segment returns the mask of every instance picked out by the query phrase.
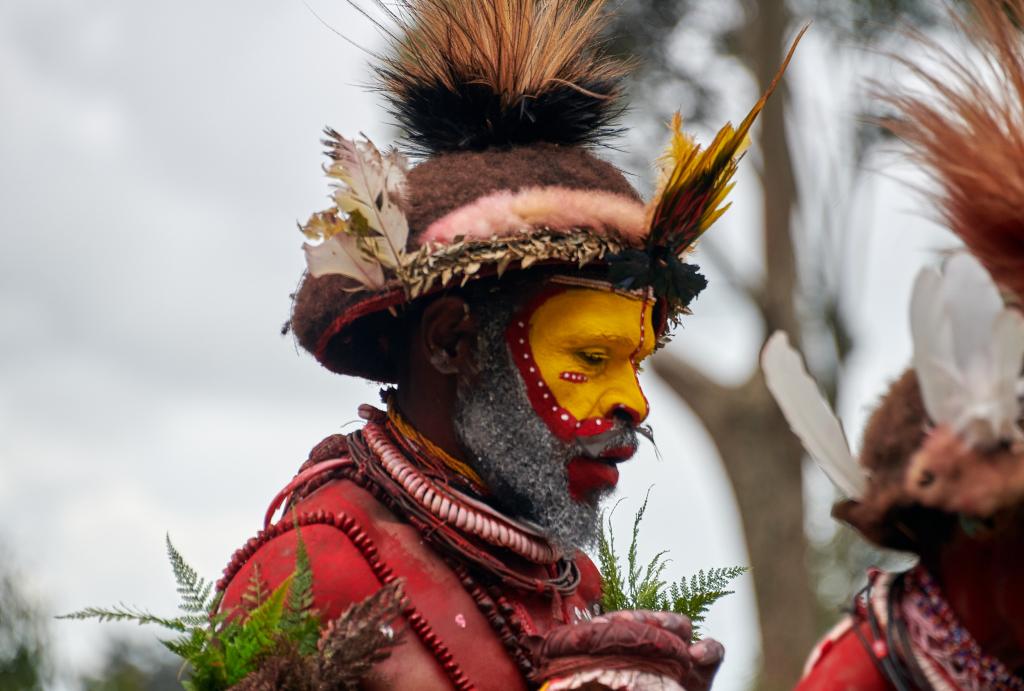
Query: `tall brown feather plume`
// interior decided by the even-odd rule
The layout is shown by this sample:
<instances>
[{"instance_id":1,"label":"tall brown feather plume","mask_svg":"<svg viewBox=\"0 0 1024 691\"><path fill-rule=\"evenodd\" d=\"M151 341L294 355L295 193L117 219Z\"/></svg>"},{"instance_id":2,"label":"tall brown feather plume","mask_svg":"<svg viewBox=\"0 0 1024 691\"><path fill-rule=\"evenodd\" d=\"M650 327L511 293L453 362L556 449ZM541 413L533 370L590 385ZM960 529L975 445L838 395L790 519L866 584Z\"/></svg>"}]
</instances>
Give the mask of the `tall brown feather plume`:
<instances>
[{"instance_id":1,"label":"tall brown feather plume","mask_svg":"<svg viewBox=\"0 0 1024 691\"><path fill-rule=\"evenodd\" d=\"M889 130L909 144L913 154L939 186L933 195L949 228L958 235L1004 288L1024 300L1024 35L1021 31L1021 21L1024 17L1024 0L972 0L970 11L953 17L958 29L981 53L983 61L973 61L930 39L915 37L926 49L930 64L900 59L924 84L929 94L906 91L883 93L883 99L897 110L897 116L882 122Z\"/></svg>"},{"instance_id":2,"label":"tall brown feather plume","mask_svg":"<svg viewBox=\"0 0 1024 691\"><path fill-rule=\"evenodd\" d=\"M377 70L381 85L392 102L392 111L409 132L409 138L425 152L483 148L545 141L563 144L592 144L606 136L615 117L621 112L620 98L626 67L604 53L601 35L608 23L603 0L401 0L396 4L375 0L388 14L394 27L381 26L392 44Z\"/></svg>"}]
</instances>

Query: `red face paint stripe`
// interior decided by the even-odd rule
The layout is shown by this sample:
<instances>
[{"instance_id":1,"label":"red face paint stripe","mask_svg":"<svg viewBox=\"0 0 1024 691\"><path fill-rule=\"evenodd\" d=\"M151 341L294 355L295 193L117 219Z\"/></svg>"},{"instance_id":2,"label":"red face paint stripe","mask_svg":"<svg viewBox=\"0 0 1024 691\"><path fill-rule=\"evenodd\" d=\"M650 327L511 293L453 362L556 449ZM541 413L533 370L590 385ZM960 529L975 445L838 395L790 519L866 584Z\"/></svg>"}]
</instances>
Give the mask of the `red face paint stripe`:
<instances>
[{"instance_id":1,"label":"red face paint stripe","mask_svg":"<svg viewBox=\"0 0 1024 691\"><path fill-rule=\"evenodd\" d=\"M637 411L629 411L634 416L634 420L638 425L649 414L650 408L649 402L639 382L639 364L637 357L644 347L646 338L645 314L647 305L651 301L650 297L646 297L641 305L640 320L640 340L637 348L631 355L630 360L633 366L634 378L639 392L644 401L645 410L641 413L637 413ZM652 308L652 316L654 307L656 307L656 301Z\"/></svg>"},{"instance_id":2,"label":"red face paint stripe","mask_svg":"<svg viewBox=\"0 0 1024 691\"><path fill-rule=\"evenodd\" d=\"M592 436L608 431L614 424L613 420L606 418L590 418L579 421L567 410L559 404L545 382L535 361L529 341L529 325L531 316L540 305L558 293L564 292L567 288L555 287L544 291L511 319L505 335L513 359L520 373L526 389L528 398L535 411L557 438L564 442L571 442L574 438Z\"/></svg>"}]
</instances>

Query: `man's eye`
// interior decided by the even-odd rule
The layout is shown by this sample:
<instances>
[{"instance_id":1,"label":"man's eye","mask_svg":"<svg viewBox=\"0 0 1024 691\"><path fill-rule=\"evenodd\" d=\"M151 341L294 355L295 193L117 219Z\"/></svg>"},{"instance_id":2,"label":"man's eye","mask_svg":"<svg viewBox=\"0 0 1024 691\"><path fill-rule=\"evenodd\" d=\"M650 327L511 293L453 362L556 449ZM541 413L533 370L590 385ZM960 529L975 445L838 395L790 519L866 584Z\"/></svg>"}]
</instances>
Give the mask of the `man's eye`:
<instances>
[{"instance_id":1,"label":"man's eye","mask_svg":"<svg viewBox=\"0 0 1024 691\"><path fill-rule=\"evenodd\" d=\"M586 364L593 366L601 365L608 359L606 354L601 352L589 351L579 351L576 356Z\"/></svg>"}]
</instances>

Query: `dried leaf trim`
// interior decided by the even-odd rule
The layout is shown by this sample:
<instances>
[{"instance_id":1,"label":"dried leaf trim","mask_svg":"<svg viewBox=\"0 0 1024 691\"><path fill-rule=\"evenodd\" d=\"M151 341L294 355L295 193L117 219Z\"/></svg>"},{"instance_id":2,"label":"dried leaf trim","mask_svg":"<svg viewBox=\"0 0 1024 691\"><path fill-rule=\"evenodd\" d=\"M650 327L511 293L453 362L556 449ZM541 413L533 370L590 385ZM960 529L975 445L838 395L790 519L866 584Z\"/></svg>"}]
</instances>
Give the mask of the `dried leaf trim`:
<instances>
[{"instance_id":1,"label":"dried leaf trim","mask_svg":"<svg viewBox=\"0 0 1024 691\"><path fill-rule=\"evenodd\" d=\"M587 229L556 231L549 228L524 228L521 232L483 240L468 241L458 236L453 243L427 243L415 250L406 250L409 233L408 221L399 206L408 168L406 159L396 152L383 154L368 140L349 140L328 128L325 143L332 163L324 170L336 183L333 208L313 214L301 229L307 238L320 244L305 243L308 270L312 276L341 275L352 280L352 292L401 287L409 299L415 299L435 286L445 286L458 279L463 284L487 266L496 266L499 277L514 262L524 269L539 261L557 260L582 266L622 250L624 243L617 237L599 236Z\"/></svg>"},{"instance_id":2,"label":"dried leaf trim","mask_svg":"<svg viewBox=\"0 0 1024 691\"><path fill-rule=\"evenodd\" d=\"M485 266L495 266L498 278L517 261L520 269L526 269L539 262L557 261L581 267L602 260L607 256L621 251L623 246L617 239L597 236L585 230L567 233L557 232L546 228L483 241L460 241L447 245L425 245L409 255L405 267L407 279L406 288L411 299L429 292L434 286L443 287L458 281L462 285L478 275Z\"/></svg>"}]
</instances>

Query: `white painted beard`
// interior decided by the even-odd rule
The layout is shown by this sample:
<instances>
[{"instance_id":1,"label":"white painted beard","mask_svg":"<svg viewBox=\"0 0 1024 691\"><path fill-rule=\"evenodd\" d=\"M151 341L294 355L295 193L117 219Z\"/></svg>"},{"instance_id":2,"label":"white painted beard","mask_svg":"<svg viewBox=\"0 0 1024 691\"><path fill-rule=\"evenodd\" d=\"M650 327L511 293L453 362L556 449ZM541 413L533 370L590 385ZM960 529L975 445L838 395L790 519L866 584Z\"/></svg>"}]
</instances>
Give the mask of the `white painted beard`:
<instances>
[{"instance_id":1,"label":"white painted beard","mask_svg":"<svg viewBox=\"0 0 1024 691\"><path fill-rule=\"evenodd\" d=\"M478 340L476 371L473 377L460 382L454 420L455 430L462 444L471 456L471 463L492 493L494 505L513 516L529 520L538 525L556 546L569 553L595 544L600 530L600 503L612 490L600 493L589 502L578 502L570 496L566 471L569 461L580 454L579 446L558 440L530 404L519 373L513 364L504 337L505 326L511 314L511 309L492 308L480 315L481 327Z\"/></svg>"}]
</instances>

